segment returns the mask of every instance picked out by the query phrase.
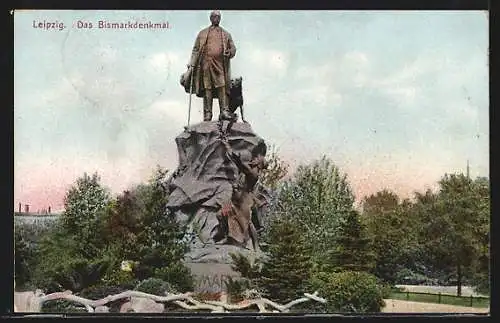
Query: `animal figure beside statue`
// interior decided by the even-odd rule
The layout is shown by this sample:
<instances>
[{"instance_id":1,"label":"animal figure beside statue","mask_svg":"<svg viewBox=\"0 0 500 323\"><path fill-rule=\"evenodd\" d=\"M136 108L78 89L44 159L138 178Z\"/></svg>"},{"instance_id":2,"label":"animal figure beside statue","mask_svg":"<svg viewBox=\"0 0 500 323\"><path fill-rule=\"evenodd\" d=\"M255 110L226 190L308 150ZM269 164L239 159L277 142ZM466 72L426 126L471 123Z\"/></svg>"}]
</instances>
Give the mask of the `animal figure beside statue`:
<instances>
[{"instance_id":1,"label":"animal figure beside statue","mask_svg":"<svg viewBox=\"0 0 500 323\"><path fill-rule=\"evenodd\" d=\"M244 102L242 92L242 77L237 77L239 78L231 79L229 99L229 111L234 114L238 107L240 108L240 112L242 121L245 122L247 121L244 118L243 106Z\"/></svg>"}]
</instances>

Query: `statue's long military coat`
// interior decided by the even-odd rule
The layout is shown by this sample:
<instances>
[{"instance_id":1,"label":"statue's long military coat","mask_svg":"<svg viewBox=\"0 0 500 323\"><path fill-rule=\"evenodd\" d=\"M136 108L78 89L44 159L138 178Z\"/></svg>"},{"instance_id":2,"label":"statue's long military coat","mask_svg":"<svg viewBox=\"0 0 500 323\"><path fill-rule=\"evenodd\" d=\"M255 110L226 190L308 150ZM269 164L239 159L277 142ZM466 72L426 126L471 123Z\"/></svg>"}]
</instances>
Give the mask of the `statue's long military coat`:
<instances>
[{"instance_id":1,"label":"statue's long military coat","mask_svg":"<svg viewBox=\"0 0 500 323\"><path fill-rule=\"evenodd\" d=\"M194 75L193 84L193 92L199 97L204 97L204 91L202 73L201 64L210 28L214 28L213 26L209 26L198 33L192 52L190 63L191 66L194 66L193 77ZM234 57L236 52L236 48L229 32L228 32L219 26L215 28L220 28L221 32L223 48L223 52L229 52L229 56L224 56L223 61L225 81L219 83L225 83L226 91L229 95L230 83L230 59ZM189 86L189 82L185 85Z\"/></svg>"}]
</instances>

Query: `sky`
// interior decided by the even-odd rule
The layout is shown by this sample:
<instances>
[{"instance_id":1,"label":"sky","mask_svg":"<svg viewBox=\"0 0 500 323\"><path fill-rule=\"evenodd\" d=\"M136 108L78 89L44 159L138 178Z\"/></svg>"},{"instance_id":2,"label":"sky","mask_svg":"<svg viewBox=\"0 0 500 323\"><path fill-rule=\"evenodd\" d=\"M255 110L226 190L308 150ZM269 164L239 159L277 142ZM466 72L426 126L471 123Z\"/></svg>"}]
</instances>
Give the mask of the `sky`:
<instances>
[{"instance_id":1,"label":"sky","mask_svg":"<svg viewBox=\"0 0 500 323\"><path fill-rule=\"evenodd\" d=\"M436 186L437 181L446 173L464 172L469 159L471 176L489 176L489 119L488 16L486 11L222 11L221 26L231 33L237 52L231 63L232 77L242 76L245 116L255 133L276 148L281 158L290 165L291 174L297 165L310 163L326 155L346 174L357 200L383 189L389 189L404 198ZM172 170L176 168L178 160L175 138L187 123L189 97L179 83L180 75L185 71L197 33L209 24L209 11L57 11L23 10L14 12L15 33L14 42L14 206L29 204L32 211L44 208L62 209L65 192L84 173L98 172L104 185L116 194L148 179L157 164ZM99 20L111 22L168 22L169 29L98 29ZM202 100L193 95L191 123L202 122ZM45 22L65 25L63 30L37 28ZM218 115L218 103L214 101L214 120ZM77 28L90 22L94 28Z\"/></svg>"}]
</instances>

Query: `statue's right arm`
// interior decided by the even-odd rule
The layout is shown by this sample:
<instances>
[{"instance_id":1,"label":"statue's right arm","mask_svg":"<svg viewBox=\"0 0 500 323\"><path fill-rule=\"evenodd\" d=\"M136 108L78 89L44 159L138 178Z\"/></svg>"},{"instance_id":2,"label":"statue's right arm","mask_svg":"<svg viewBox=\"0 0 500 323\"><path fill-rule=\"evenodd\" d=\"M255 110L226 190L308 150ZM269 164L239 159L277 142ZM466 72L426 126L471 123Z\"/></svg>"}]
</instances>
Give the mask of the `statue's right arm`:
<instances>
[{"instance_id":1,"label":"statue's right arm","mask_svg":"<svg viewBox=\"0 0 500 323\"><path fill-rule=\"evenodd\" d=\"M249 178L251 178L256 181L258 178L258 173L253 170L248 164L242 161L240 155L233 153L233 160L237 166L239 170L243 173Z\"/></svg>"},{"instance_id":2,"label":"statue's right arm","mask_svg":"<svg viewBox=\"0 0 500 323\"><path fill-rule=\"evenodd\" d=\"M228 44L229 58L233 58L234 57L236 53L236 49L235 45L233 41L230 33L228 33Z\"/></svg>"},{"instance_id":3,"label":"statue's right arm","mask_svg":"<svg viewBox=\"0 0 500 323\"><path fill-rule=\"evenodd\" d=\"M237 168L247 176L251 176L253 178L258 178L258 174L247 164L242 161L241 157L238 153L234 152L227 141L223 141L225 148L226 146L226 151L228 155L233 161L236 164Z\"/></svg>"}]
</instances>

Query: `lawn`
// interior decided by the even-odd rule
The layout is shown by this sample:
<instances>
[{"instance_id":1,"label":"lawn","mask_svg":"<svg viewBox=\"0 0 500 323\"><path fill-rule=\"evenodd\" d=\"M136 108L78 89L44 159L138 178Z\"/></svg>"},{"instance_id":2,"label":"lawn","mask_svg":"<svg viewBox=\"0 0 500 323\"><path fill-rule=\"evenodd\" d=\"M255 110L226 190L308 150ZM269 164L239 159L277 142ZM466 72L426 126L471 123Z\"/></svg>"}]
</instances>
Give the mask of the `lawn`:
<instances>
[{"instance_id":1,"label":"lawn","mask_svg":"<svg viewBox=\"0 0 500 323\"><path fill-rule=\"evenodd\" d=\"M472 306L471 303L471 297L458 297L458 296L423 293L392 292L390 296L391 299L410 301L418 302L435 303L462 306L469 306L482 308L486 308L490 306L490 302L489 298L482 298L476 297L472 298Z\"/></svg>"}]
</instances>

